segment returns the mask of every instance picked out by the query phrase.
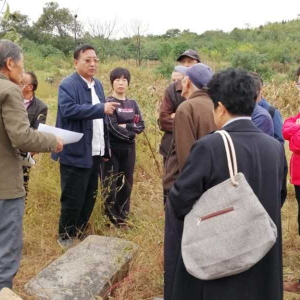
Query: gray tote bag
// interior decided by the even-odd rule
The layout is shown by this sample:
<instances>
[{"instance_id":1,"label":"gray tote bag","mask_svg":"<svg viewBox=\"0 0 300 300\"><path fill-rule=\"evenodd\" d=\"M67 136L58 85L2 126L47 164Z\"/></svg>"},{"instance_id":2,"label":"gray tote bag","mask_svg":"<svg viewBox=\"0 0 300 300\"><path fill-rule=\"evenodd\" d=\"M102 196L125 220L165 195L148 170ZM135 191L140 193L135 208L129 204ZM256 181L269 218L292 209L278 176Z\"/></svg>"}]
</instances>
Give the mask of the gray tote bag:
<instances>
[{"instance_id":1,"label":"gray tote bag","mask_svg":"<svg viewBox=\"0 0 300 300\"><path fill-rule=\"evenodd\" d=\"M183 260L187 271L193 276L199 279L206 280L210 280L229 276L240 273L249 269L263 258L276 242L277 234L277 230L276 226L258 199L242 173L238 173L236 157L234 146L230 136L225 130L215 131L222 136L226 150L230 178L206 191L197 201L190 212L185 217L183 234L181 247Z\"/></svg>"}]
</instances>

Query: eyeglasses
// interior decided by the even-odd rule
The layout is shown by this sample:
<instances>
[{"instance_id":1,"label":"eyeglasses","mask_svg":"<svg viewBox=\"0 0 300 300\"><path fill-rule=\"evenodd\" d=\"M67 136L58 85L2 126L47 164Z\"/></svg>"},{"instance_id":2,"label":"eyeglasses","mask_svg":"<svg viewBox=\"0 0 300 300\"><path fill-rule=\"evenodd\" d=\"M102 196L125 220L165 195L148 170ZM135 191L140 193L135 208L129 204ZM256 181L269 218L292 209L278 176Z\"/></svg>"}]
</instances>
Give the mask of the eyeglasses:
<instances>
[{"instance_id":1,"label":"eyeglasses","mask_svg":"<svg viewBox=\"0 0 300 300\"><path fill-rule=\"evenodd\" d=\"M92 62L96 64L99 63L100 59L98 58L92 58L94 59L90 58L86 58L86 59L81 60L87 64L91 64Z\"/></svg>"},{"instance_id":2,"label":"eyeglasses","mask_svg":"<svg viewBox=\"0 0 300 300\"><path fill-rule=\"evenodd\" d=\"M25 88L25 87L33 84L29 83L25 83L27 84L21 83L23 84L19 84L20 89L21 88Z\"/></svg>"}]
</instances>

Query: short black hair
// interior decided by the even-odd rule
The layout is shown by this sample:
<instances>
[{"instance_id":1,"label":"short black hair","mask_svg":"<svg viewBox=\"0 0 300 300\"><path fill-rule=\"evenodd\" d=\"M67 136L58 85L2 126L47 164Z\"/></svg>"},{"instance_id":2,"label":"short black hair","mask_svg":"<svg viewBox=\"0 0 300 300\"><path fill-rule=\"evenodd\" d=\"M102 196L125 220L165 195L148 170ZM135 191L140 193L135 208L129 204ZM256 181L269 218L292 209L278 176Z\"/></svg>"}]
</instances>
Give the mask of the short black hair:
<instances>
[{"instance_id":1,"label":"short black hair","mask_svg":"<svg viewBox=\"0 0 300 300\"><path fill-rule=\"evenodd\" d=\"M250 74L254 79L256 86L257 96L257 98L262 89L263 85L263 81L259 74L255 72L249 72Z\"/></svg>"},{"instance_id":2,"label":"short black hair","mask_svg":"<svg viewBox=\"0 0 300 300\"><path fill-rule=\"evenodd\" d=\"M33 72L32 72L28 71L30 72L26 72L24 73L30 75L31 79L31 84L33 87L33 91L37 91L36 90L38 86L38 80L36 74Z\"/></svg>"},{"instance_id":3,"label":"short black hair","mask_svg":"<svg viewBox=\"0 0 300 300\"><path fill-rule=\"evenodd\" d=\"M114 69L113 69L110 74L110 81L112 86L114 81L115 80L119 78L124 77L126 80L127 78L128 85L129 87L131 77L130 73L127 69L119 67Z\"/></svg>"},{"instance_id":4,"label":"short black hair","mask_svg":"<svg viewBox=\"0 0 300 300\"><path fill-rule=\"evenodd\" d=\"M261 88L263 85L263 80L261 76L256 72L250 72L250 73L254 78L255 79L261 84Z\"/></svg>"},{"instance_id":5,"label":"short black hair","mask_svg":"<svg viewBox=\"0 0 300 300\"><path fill-rule=\"evenodd\" d=\"M296 73L297 77L300 76L300 67L298 68Z\"/></svg>"},{"instance_id":6,"label":"short black hair","mask_svg":"<svg viewBox=\"0 0 300 300\"><path fill-rule=\"evenodd\" d=\"M95 48L91 45L90 45L84 44L86 45L81 45L77 47L74 51L74 59L78 60L77 59L79 58L80 54L85 52L87 50L94 50L96 52Z\"/></svg>"},{"instance_id":7,"label":"short black hair","mask_svg":"<svg viewBox=\"0 0 300 300\"><path fill-rule=\"evenodd\" d=\"M207 91L214 104L215 109L218 105L218 101L223 104L230 114L234 115L245 116L251 116L255 107L256 103L257 93L257 86L253 77L250 73L242 69L230 68L215 74L212 78L207 87Z\"/></svg>"}]
</instances>

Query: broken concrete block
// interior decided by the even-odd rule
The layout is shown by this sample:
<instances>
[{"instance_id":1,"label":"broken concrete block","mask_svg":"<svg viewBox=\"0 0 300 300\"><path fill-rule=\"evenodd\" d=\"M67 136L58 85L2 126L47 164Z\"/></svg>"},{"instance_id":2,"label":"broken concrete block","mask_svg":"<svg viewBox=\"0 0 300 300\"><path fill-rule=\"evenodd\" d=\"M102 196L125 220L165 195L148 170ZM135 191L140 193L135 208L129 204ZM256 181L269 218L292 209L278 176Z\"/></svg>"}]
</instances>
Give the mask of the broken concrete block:
<instances>
[{"instance_id":1,"label":"broken concrete block","mask_svg":"<svg viewBox=\"0 0 300 300\"><path fill-rule=\"evenodd\" d=\"M26 291L39 299L64 300L87 300L92 299L96 296L107 298L106 294L111 286L123 279L127 275L129 264L137 250L138 246L131 242L116 238L97 236L93 235L88 237L82 242L69 250L39 273L25 285Z\"/></svg>"},{"instance_id":2,"label":"broken concrete block","mask_svg":"<svg viewBox=\"0 0 300 300\"><path fill-rule=\"evenodd\" d=\"M13 291L8 288L3 288L2 290L1 288L0 295L0 300L22 300L22 298L21 298L13 292Z\"/></svg>"}]
</instances>

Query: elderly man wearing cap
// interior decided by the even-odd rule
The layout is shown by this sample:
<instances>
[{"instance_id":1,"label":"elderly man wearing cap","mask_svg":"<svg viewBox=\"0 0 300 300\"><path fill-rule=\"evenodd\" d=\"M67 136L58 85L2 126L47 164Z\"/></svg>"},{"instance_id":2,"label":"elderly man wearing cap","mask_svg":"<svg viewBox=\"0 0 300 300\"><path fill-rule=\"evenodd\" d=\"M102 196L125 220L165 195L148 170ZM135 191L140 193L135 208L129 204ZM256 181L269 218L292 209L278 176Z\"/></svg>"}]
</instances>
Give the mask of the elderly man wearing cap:
<instances>
[{"instance_id":1,"label":"elderly man wearing cap","mask_svg":"<svg viewBox=\"0 0 300 300\"><path fill-rule=\"evenodd\" d=\"M204 136L208 133L216 129L213 114L213 104L206 92L203 88L209 83L213 75L211 68L204 64L199 63L189 67L178 66L174 69L185 75L182 81L182 96L187 99L178 107L174 121L174 125L173 138L170 152L167 159L163 181L165 189L169 191L177 177L181 172L189 154L192 146L194 142ZM175 269L175 257L180 250L183 222L175 217L172 207L167 198L166 207L165 240L164 262L165 262L165 291L164 300L170 300Z\"/></svg>"},{"instance_id":2,"label":"elderly man wearing cap","mask_svg":"<svg viewBox=\"0 0 300 300\"><path fill-rule=\"evenodd\" d=\"M176 80L166 89L161 105L159 115L159 121L160 129L165 132L162 138L159 152L163 157L164 168L165 166L166 159L169 152L172 140L173 126L175 114L177 108L185 99L181 95L182 91L182 87L181 80ZM198 52L192 49L188 49L179 56L176 60L183 66L188 67L201 62ZM164 205L166 200L166 191L164 188ZM179 73L175 70L174 72Z\"/></svg>"},{"instance_id":3,"label":"elderly man wearing cap","mask_svg":"<svg viewBox=\"0 0 300 300\"><path fill-rule=\"evenodd\" d=\"M183 78L185 76L181 73L175 70L174 70L171 75L171 82L173 83L177 81L180 81L180 83Z\"/></svg>"}]
</instances>

